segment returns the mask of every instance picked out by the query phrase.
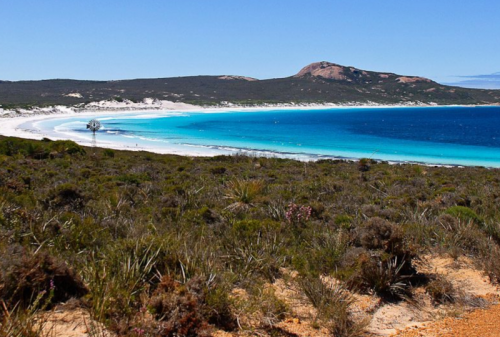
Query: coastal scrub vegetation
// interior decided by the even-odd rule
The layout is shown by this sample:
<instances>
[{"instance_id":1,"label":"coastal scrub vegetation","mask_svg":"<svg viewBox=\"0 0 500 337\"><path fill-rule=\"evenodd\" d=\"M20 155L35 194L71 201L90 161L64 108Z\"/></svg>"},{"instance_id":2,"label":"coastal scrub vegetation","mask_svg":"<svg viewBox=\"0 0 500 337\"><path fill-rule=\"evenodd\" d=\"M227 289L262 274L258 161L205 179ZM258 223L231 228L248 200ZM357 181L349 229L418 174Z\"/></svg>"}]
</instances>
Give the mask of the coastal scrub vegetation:
<instances>
[{"instance_id":1,"label":"coastal scrub vegetation","mask_svg":"<svg viewBox=\"0 0 500 337\"><path fill-rule=\"evenodd\" d=\"M448 254L454 257L467 255L497 283L500 279L500 170L475 167L428 167L417 165L396 165L368 160L357 163L327 160L307 163L286 159L234 155L200 158L98 149L90 151L70 141L35 141L1 137L0 142L0 322L0 336L37 336L36 314L71 299L89 310L93 318L121 336L208 336L216 329L230 331L260 329L274 335L281 335L275 324L291 316L292 308L269 286L293 273L296 288L317 310L316 324L337 336L355 336L360 334L364 323L351 315L352 293L374 294L384 301L410 301L415 288L423 287L437 303L456 301L460 295L449 282L419 272L415 262L425 254Z\"/></svg>"}]
</instances>

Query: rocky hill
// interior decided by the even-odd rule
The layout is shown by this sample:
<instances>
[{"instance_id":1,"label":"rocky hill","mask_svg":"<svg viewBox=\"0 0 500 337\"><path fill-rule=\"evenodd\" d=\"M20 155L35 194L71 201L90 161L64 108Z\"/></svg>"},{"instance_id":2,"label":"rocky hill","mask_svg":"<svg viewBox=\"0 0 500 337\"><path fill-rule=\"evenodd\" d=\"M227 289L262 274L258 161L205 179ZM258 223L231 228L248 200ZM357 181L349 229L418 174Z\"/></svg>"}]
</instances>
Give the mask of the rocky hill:
<instances>
[{"instance_id":1,"label":"rocky hill","mask_svg":"<svg viewBox=\"0 0 500 337\"><path fill-rule=\"evenodd\" d=\"M491 90L469 89L442 85L426 78L368 71L327 62L317 62L307 66L291 77L262 80L241 76L224 75L218 76L201 76L111 81L85 81L60 79L36 81L0 81L0 104L4 108L27 106L39 106L59 104L68 105L84 104L89 102L113 99L118 100L128 99L134 101L141 101L145 98L153 98L202 105L217 105L223 102L254 105L266 103L319 103L360 104L368 103L383 104L394 104L416 102L427 104L500 104L500 90Z\"/></svg>"},{"instance_id":2,"label":"rocky hill","mask_svg":"<svg viewBox=\"0 0 500 337\"><path fill-rule=\"evenodd\" d=\"M342 81L359 85L368 84L379 85L384 85L392 83L433 83L435 86L439 84L426 78L413 76L402 76L391 73L385 73L371 72L351 67L347 67L332 63L326 62L316 62L305 67L297 74L293 77L301 77L308 76L332 80Z\"/></svg>"}]
</instances>

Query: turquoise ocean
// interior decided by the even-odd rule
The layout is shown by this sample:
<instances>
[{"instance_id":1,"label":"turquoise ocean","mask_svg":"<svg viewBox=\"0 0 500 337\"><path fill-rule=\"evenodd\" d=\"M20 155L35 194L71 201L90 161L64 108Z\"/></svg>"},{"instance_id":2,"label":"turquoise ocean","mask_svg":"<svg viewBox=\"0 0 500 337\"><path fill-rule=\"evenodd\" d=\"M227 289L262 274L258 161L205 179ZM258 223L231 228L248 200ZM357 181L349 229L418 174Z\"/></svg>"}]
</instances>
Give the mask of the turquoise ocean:
<instances>
[{"instance_id":1,"label":"turquoise ocean","mask_svg":"<svg viewBox=\"0 0 500 337\"><path fill-rule=\"evenodd\" d=\"M97 145L115 144L119 146L168 153L204 154L209 155L241 153L311 160L335 158L369 158L394 162L412 162L448 165L474 165L500 168L500 107L414 107L392 108L340 108L309 110L271 110L208 112L196 112L148 111L115 113L107 115L102 112L95 116L104 126L97 134ZM59 138L67 138L87 144L92 135L85 127L91 117L76 115L72 117L57 117L33 123L38 132Z\"/></svg>"}]
</instances>

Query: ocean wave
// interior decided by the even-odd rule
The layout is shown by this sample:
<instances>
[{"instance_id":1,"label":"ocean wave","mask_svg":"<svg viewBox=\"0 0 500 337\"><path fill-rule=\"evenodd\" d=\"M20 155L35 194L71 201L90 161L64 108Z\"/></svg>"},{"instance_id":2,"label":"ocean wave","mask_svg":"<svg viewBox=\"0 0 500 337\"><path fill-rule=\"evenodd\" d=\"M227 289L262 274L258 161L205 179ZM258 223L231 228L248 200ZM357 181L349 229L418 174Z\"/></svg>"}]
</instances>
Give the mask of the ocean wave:
<instances>
[{"instance_id":1,"label":"ocean wave","mask_svg":"<svg viewBox=\"0 0 500 337\"><path fill-rule=\"evenodd\" d=\"M307 153L297 152L275 151L261 149L257 149L241 147L235 147L212 145L182 144L185 146L211 149L225 151L235 154L239 154L258 157L277 158L284 158L302 161L334 160L358 161L360 157L354 157L335 155L330 155ZM380 162L386 162L392 165L416 164L420 165L431 166L454 167L462 167L464 166L459 164L439 163L429 163L424 161L414 160L386 160L373 158L373 160Z\"/></svg>"},{"instance_id":2,"label":"ocean wave","mask_svg":"<svg viewBox=\"0 0 500 337\"><path fill-rule=\"evenodd\" d=\"M115 119L156 119L160 118L179 117L183 117L186 115L183 113L177 113L171 112L173 113L166 113L168 114L163 113L147 114L143 114L128 116L119 116L112 118Z\"/></svg>"},{"instance_id":3,"label":"ocean wave","mask_svg":"<svg viewBox=\"0 0 500 337\"><path fill-rule=\"evenodd\" d=\"M206 145L187 143L177 144L188 147L206 148L208 149L225 151L235 153L240 153L249 154L267 157L281 157L293 159L310 160L312 161L324 159L341 160L356 160L356 157L349 157L334 155L315 154L313 153L296 152L280 151L263 149L244 147L218 146L220 145Z\"/></svg>"},{"instance_id":4,"label":"ocean wave","mask_svg":"<svg viewBox=\"0 0 500 337\"><path fill-rule=\"evenodd\" d=\"M87 124L87 123L79 121L70 121L72 122L68 122L54 126L53 128L55 132L62 132L73 131L77 129L81 129L83 124L85 127Z\"/></svg>"}]
</instances>

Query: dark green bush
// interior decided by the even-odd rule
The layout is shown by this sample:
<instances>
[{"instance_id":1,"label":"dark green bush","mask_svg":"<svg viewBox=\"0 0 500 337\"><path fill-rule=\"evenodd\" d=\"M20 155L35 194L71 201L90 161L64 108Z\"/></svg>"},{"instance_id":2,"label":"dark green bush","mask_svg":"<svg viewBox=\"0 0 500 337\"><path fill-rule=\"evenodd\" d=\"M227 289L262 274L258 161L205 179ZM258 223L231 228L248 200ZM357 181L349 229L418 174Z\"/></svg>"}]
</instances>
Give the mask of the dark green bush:
<instances>
[{"instance_id":1,"label":"dark green bush","mask_svg":"<svg viewBox=\"0 0 500 337\"><path fill-rule=\"evenodd\" d=\"M70 183L59 184L56 188L51 189L45 202L48 207L62 207L67 206L77 208L81 208L85 203L87 198L82 192L79 187L74 184Z\"/></svg>"},{"instance_id":2,"label":"dark green bush","mask_svg":"<svg viewBox=\"0 0 500 337\"><path fill-rule=\"evenodd\" d=\"M384 297L397 298L408 295L412 280L418 276L412 262L415 253L408 248L404 240L403 231L396 225L386 220L376 217L371 219L356 229L354 243L358 248L345 255L343 263L348 272L342 275L346 280L352 289L371 290Z\"/></svg>"},{"instance_id":3,"label":"dark green bush","mask_svg":"<svg viewBox=\"0 0 500 337\"><path fill-rule=\"evenodd\" d=\"M226 172L226 168L221 166L217 166L219 167L214 167L210 169L210 172L215 175L222 175Z\"/></svg>"},{"instance_id":4,"label":"dark green bush","mask_svg":"<svg viewBox=\"0 0 500 337\"><path fill-rule=\"evenodd\" d=\"M103 154L105 157L114 158L115 154L115 153L116 152L111 149L104 149L103 152Z\"/></svg>"}]
</instances>

